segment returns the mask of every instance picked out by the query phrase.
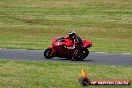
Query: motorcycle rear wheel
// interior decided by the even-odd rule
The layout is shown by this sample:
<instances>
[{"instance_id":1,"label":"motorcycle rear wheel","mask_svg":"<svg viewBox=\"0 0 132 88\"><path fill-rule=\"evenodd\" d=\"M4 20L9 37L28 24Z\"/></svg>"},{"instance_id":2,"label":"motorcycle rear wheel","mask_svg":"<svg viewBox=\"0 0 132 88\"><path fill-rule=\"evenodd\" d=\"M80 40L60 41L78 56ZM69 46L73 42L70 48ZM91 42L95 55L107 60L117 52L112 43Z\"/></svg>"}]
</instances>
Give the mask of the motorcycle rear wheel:
<instances>
[{"instance_id":1,"label":"motorcycle rear wheel","mask_svg":"<svg viewBox=\"0 0 132 88\"><path fill-rule=\"evenodd\" d=\"M44 51L44 57L46 57L46 59L51 59L53 57L51 56L50 56L52 51L50 50L52 49L48 48Z\"/></svg>"}]
</instances>

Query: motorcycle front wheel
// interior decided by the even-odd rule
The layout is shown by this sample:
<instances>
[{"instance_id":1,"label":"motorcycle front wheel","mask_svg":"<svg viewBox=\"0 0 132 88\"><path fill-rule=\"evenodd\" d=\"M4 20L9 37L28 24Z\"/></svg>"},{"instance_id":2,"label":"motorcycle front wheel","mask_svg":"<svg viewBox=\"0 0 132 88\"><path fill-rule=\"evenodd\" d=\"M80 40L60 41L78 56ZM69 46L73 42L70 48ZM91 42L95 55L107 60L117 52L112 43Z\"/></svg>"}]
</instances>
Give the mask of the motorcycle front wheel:
<instances>
[{"instance_id":1,"label":"motorcycle front wheel","mask_svg":"<svg viewBox=\"0 0 132 88\"><path fill-rule=\"evenodd\" d=\"M89 54L89 52L87 48L85 49L84 49L80 51L78 51L78 53L75 58L76 60L81 61L85 59Z\"/></svg>"},{"instance_id":2,"label":"motorcycle front wheel","mask_svg":"<svg viewBox=\"0 0 132 88\"><path fill-rule=\"evenodd\" d=\"M86 47L86 49L83 49L82 54L82 58L84 59L89 55L89 51Z\"/></svg>"}]
</instances>

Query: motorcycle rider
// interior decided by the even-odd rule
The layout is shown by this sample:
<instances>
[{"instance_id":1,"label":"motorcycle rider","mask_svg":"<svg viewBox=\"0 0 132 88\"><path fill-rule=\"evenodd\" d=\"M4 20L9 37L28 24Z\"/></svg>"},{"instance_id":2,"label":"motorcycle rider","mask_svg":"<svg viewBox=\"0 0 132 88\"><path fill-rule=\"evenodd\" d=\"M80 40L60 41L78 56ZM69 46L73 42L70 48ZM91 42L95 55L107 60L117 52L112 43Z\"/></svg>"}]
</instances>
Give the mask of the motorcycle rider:
<instances>
[{"instance_id":1,"label":"motorcycle rider","mask_svg":"<svg viewBox=\"0 0 132 88\"><path fill-rule=\"evenodd\" d=\"M69 39L73 42L73 46L71 47L66 47L69 49L82 48L83 47L83 43L81 38L78 36L77 36L76 32L72 31L71 33L70 31L68 35L70 36L66 36L63 38L68 38Z\"/></svg>"},{"instance_id":2,"label":"motorcycle rider","mask_svg":"<svg viewBox=\"0 0 132 88\"><path fill-rule=\"evenodd\" d=\"M79 36L77 36L76 32L72 31L73 32L69 32L69 39L73 42L73 46L71 47L66 47L69 49L82 48L83 47L83 43L82 40Z\"/></svg>"},{"instance_id":3,"label":"motorcycle rider","mask_svg":"<svg viewBox=\"0 0 132 88\"><path fill-rule=\"evenodd\" d=\"M69 32L69 36L68 37L64 37L69 39L73 42L73 46L69 47L65 47L68 49L75 49L75 51L72 58L73 61L76 56L78 52L81 52L83 45L82 39L78 36L77 36L76 32L72 31L73 32Z\"/></svg>"}]
</instances>

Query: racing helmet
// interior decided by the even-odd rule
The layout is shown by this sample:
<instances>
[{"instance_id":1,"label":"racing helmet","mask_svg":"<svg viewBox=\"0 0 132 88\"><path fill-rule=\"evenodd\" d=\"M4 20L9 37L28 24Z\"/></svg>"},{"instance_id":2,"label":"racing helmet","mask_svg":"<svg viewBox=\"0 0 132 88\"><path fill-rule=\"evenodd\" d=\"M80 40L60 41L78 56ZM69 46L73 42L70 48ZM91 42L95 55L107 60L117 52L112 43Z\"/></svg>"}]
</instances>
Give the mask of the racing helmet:
<instances>
[{"instance_id":1,"label":"racing helmet","mask_svg":"<svg viewBox=\"0 0 132 88\"><path fill-rule=\"evenodd\" d=\"M76 32L72 31L73 32L69 32L69 36L70 38L74 38L74 37L76 34Z\"/></svg>"}]
</instances>

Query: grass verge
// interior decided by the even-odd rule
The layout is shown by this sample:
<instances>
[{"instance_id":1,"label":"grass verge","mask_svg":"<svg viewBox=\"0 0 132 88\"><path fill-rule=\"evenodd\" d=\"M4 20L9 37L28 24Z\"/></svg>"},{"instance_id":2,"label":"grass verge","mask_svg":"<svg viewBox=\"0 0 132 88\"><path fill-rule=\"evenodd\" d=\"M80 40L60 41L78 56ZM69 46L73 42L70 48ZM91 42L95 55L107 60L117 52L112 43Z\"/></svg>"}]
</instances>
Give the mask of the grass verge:
<instances>
[{"instance_id":1,"label":"grass verge","mask_svg":"<svg viewBox=\"0 0 132 88\"><path fill-rule=\"evenodd\" d=\"M104 65L88 64L79 64L73 63L51 62L32 62L24 61L6 60L0 60L0 87L3 88L81 88L81 86L78 81L78 78L81 77L81 69L83 68L89 72L89 75L91 79L132 79L132 74L131 76L132 71L132 67L124 66L108 66ZM128 86L107 86L107 88L131 88L132 86L132 85ZM94 87L96 86L89 86L85 88L96 88ZM106 86L98 86L98 88L106 88Z\"/></svg>"},{"instance_id":2,"label":"grass verge","mask_svg":"<svg viewBox=\"0 0 132 88\"><path fill-rule=\"evenodd\" d=\"M83 38L91 40L93 43L93 47L92 51L96 51L117 52L131 52L132 54L132 36L131 38L132 32L132 0L78 0L0 0L0 48L15 48L36 49L43 49L48 47L51 43L52 38L56 36L62 36L67 35L67 34L70 30L74 30Z\"/></svg>"}]
</instances>

